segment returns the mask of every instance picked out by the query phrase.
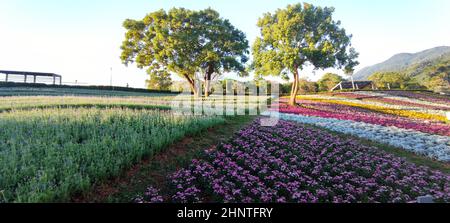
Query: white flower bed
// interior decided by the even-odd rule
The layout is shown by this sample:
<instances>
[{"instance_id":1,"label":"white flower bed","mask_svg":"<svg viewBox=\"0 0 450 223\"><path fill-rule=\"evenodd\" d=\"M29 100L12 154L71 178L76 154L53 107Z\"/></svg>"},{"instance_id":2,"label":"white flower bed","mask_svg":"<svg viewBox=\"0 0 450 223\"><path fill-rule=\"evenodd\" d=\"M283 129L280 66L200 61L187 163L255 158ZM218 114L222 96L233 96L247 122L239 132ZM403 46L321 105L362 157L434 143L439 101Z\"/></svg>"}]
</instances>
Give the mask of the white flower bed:
<instances>
[{"instance_id":1,"label":"white flower bed","mask_svg":"<svg viewBox=\"0 0 450 223\"><path fill-rule=\"evenodd\" d=\"M281 119L295 121L300 123L311 124L338 132L348 134L362 138L391 145L400 148L435 159L448 162L450 161L450 137L429 134L411 130L394 127L387 127L359 122L345 120L341 120L329 118L311 117L306 116L280 113L279 115Z\"/></svg>"}]
</instances>

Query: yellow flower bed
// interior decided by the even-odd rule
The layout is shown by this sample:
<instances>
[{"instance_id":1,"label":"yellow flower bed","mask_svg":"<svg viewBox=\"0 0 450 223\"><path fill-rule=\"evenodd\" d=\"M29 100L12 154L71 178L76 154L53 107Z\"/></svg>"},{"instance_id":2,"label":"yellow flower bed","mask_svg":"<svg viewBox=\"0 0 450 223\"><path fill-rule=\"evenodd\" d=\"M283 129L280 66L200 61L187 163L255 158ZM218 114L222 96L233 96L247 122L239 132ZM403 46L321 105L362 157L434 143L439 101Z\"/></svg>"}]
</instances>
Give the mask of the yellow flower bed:
<instances>
[{"instance_id":1,"label":"yellow flower bed","mask_svg":"<svg viewBox=\"0 0 450 223\"><path fill-rule=\"evenodd\" d=\"M439 115L435 114L431 114L420 112L389 108L380 106L373 105L363 104L353 102L338 100L326 99L304 96L297 96L298 99L303 100L308 100L320 102L337 104L344 105L366 109L383 113L405 117L422 119L431 120L435 120L440 121L445 123L448 122L447 118L444 116Z\"/></svg>"}]
</instances>

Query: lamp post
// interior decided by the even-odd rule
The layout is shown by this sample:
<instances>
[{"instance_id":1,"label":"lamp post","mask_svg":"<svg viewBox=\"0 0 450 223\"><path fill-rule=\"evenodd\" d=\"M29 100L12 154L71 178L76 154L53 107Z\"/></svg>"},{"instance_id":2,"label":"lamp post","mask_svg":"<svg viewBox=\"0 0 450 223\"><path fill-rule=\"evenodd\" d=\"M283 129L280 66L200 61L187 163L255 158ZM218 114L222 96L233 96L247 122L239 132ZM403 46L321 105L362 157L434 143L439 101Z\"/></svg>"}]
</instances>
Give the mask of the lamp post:
<instances>
[{"instance_id":1,"label":"lamp post","mask_svg":"<svg viewBox=\"0 0 450 223\"><path fill-rule=\"evenodd\" d=\"M110 67L110 85L112 88L112 83L113 73L113 69L114 68Z\"/></svg>"}]
</instances>

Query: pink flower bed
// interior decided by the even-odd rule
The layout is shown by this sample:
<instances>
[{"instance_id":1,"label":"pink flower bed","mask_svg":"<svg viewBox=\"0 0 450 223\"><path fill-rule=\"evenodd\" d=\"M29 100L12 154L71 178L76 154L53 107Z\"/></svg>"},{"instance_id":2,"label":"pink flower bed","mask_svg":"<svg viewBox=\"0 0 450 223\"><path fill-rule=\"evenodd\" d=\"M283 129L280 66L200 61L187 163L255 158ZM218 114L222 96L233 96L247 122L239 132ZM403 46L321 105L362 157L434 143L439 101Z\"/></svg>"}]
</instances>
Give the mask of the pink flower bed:
<instances>
[{"instance_id":1,"label":"pink flower bed","mask_svg":"<svg viewBox=\"0 0 450 223\"><path fill-rule=\"evenodd\" d=\"M410 129L426 133L450 136L450 125L428 122L421 120L412 119L385 114L376 113L359 108L349 106L306 101L298 101L303 106L290 106L286 104L280 104L280 112L287 113L326 118L333 118L343 120L348 120L386 126L394 126L399 128Z\"/></svg>"}]
</instances>

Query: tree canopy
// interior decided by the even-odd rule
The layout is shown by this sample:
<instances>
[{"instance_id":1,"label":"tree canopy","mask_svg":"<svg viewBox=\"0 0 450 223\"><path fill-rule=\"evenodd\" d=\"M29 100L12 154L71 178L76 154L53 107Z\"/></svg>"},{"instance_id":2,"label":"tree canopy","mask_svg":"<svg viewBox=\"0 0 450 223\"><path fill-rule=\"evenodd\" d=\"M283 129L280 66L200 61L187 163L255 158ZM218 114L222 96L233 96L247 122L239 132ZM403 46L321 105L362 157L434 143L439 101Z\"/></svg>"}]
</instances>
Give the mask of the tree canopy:
<instances>
[{"instance_id":1,"label":"tree canopy","mask_svg":"<svg viewBox=\"0 0 450 223\"><path fill-rule=\"evenodd\" d=\"M200 68L205 84L205 96L208 96L210 89L210 82L213 78L214 73L216 77L217 77L226 72L234 71L243 76L247 75L245 64L248 60L249 49L249 44L244 33L236 28L227 20L221 19L218 13L210 8L199 12L200 21L199 22L201 29L200 34L201 32L200 40L203 41L199 49L200 55Z\"/></svg>"},{"instance_id":2,"label":"tree canopy","mask_svg":"<svg viewBox=\"0 0 450 223\"><path fill-rule=\"evenodd\" d=\"M291 91L291 97L290 104L295 104L295 100L298 90L299 75L298 72L306 66L311 64L316 69L323 69L332 67L341 68L346 67L347 71L357 65L356 59L358 55L355 50L351 47L351 35L347 35L345 29L341 28L339 21L334 21L332 15L335 8L323 7L317 7L306 3L300 4L289 5L284 9L279 9L274 13L266 13L259 19L257 24L261 32L261 37L257 38L252 47L254 58L252 66L257 74L265 75L284 76L293 75L294 79Z\"/></svg>"},{"instance_id":3,"label":"tree canopy","mask_svg":"<svg viewBox=\"0 0 450 223\"><path fill-rule=\"evenodd\" d=\"M340 76L336 74L332 73L327 73L317 82L319 90L320 91L328 91L330 90L343 80L344 79Z\"/></svg>"},{"instance_id":4,"label":"tree canopy","mask_svg":"<svg viewBox=\"0 0 450 223\"><path fill-rule=\"evenodd\" d=\"M197 74L205 80L205 92L208 96L209 82L213 75L220 75L224 72L234 71L245 76L245 64L248 59L248 42L244 33L236 28L227 20L220 17L219 13L211 9L196 11L180 8L173 8L167 12L162 10L151 13L141 20L126 19L123 25L127 31L121 47L122 51L121 59L124 64L136 63L138 68L147 68L147 73L154 74L164 70L178 75L186 79L189 83L192 91L197 95L199 94L195 84Z\"/></svg>"},{"instance_id":5,"label":"tree canopy","mask_svg":"<svg viewBox=\"0 0 450 223\"><path fill-rule=\"evenodd\" d=\"M448 60L436 64L435 66L432 66L425 70L424 72L427 78L425 78L424 84L428 89L438 91L445 89L449 90L450 88L450 60Z\"/></svg>"},{"instance_id":6,"label":"tree canopy","mask_svg":"<svg viewBox=\"0 0 450 223\"><path fill-rule=\"evenodd\" d=\"M170 73L165 70L151 70L149 75L150 77L150 79L146 80L147 87L148 89L159 90L170 90L170 89L172 85L172 80L170 76Z\"/></svg>"},{"instance_id":7,"label":"tree canopy","mask_svg":"<svg viewBox=\"0 0 450 223\"><path fill-rule=\"evenodd\" d=\"M379 72L372 74L369 78L369 80L373 81L375 85L379 88L387 88L389 89L394 88L405 89L410 79L408 76L403 73L397 72Z\"/></svg>"}]
</instances>

